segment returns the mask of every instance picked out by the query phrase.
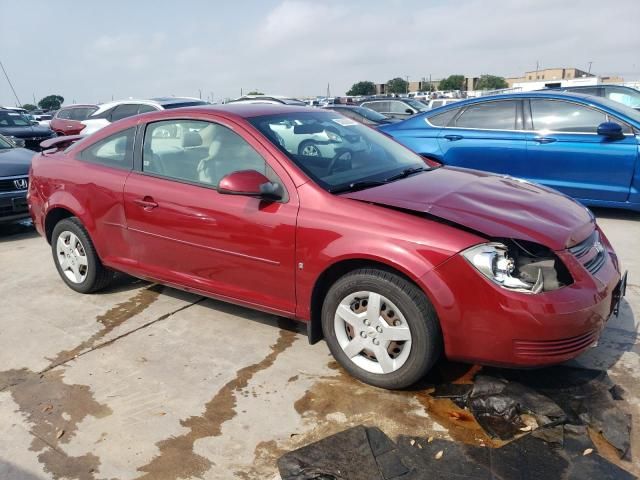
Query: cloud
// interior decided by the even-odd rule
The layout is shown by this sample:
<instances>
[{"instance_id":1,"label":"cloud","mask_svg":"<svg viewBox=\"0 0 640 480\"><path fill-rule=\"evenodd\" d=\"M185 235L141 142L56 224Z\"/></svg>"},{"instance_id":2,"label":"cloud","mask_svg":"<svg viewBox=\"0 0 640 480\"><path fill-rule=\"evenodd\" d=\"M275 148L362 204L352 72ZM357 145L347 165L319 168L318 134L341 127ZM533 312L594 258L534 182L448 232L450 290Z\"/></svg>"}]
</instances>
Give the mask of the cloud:
<instances>
[{"instance_id":1,"label":"cloud","mask_svg":"<svg viewBox=\"0 0 640 480\"><path fill-rule=\"evenodd\" d=\"M618 0L615 8L604 8L600 0L567 1L547 0L460 0L454 3L441 0L387 0L378 3L365 0L258 0L238 2L212 2L204 0L183 0L177 9L175 3L163 2L136 2L113 0L106 4L78 6L67 0L56 6L43 0L33 0L27 5L12 1L3 10L12 20L0 31L4 62L21 97L35 92L40 97L55 91L78 101L110 100L112 96L198 95L199 89L218 98L238 96L241 88L299 96L322 94L330 82L333 94L341 94L359 79L382 82L396 76L439 78L452 73L514 75L533 69L538 61L542 67L573 66L586 69L590 61L596 73L622 73L629 79L640 78L640 63L637 59L640 32L635 24L640 14L639 0ZM36 8L56 29L51 55L42 55L42 38L25 35L20 25L34 21L31 12ZM0 88L0 103L12 103L9 89Z\"/></svg>"}]
</instances>

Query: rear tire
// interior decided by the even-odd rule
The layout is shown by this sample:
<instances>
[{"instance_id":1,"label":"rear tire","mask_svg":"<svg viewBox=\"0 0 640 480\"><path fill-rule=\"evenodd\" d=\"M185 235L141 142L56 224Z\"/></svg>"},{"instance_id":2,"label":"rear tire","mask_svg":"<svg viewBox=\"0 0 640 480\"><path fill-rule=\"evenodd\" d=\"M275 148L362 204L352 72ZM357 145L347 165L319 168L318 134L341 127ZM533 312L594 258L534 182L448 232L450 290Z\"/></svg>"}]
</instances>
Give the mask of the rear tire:
<instances>
[{"instance_id":1,"label":"rear tire","mask_svg":"<svg viewBox=\"0 0 640 480\"><path fill-rule=\"evenodd\" d=\"M368 384L387 389L402 389L414 384L427 373L439 357L442 349L442 335L435 311L424 293L414 284L399 275L379 269L359 269L345 275L332 285L325 298L322 310L322 324L324 336L333 356L351 375Z\"/></svg>"},{"instance_id":2,"label":"rear tire","mask_svg":"<svg viewBox=\"0 0 640 480\"><path fill-rule=\"evenodd\" d=\"M70 217L62 220L55 225L52 234L51 244L53 259L59 274L65 283L74 290L81 293L92 293L104 288L113 280L113 272L104 267L97 254L94 246L86 230L77 217Z\"/></svg>"}]
</instances>

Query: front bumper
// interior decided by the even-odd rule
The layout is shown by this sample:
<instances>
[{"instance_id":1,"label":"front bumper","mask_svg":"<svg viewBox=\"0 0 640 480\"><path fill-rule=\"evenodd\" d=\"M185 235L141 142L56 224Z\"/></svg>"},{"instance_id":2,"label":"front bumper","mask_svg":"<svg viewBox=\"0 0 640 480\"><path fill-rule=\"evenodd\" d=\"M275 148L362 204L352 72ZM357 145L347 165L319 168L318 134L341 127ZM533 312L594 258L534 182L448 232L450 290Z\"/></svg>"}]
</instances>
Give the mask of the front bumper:
<instances>
[{"instance_id":1,"label":"front bumper","mask_svg":"<svg viewBox=\"0 0 640 480\"><path fill-rule=\"evenodd\" d=\"M615 254L607 243L606 259L597 272L591 273L569 252L556 252L572 273L575 282L558 290L533 295L509 291L491 282L480 274L461 256L457 255L423 277L422 281L438 313L444 338L446 356L451 359L491 365L518 367L531 367L555 364L574 358L596 342L624 292Z\"/></svg>"},{"instance_id":2,"label":"front bumper","mask_svg":"<svg viewBox=\"0 0 640 480\"><path fill-rule=\"evenodd\" d=\"M0 223L5 223L15 221L26 218L30 216L26 197L27 191L17 191L15 192L4 193L0 194Z\"/></svg>"}]
</instances>

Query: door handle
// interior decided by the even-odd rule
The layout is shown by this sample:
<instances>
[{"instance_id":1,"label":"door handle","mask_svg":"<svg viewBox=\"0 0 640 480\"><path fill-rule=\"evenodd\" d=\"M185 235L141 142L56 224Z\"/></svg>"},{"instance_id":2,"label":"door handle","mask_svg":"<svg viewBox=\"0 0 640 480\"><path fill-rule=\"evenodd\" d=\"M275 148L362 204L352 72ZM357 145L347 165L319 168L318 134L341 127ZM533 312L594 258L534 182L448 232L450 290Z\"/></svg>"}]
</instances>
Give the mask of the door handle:
<instances>
[{"instance_id":1,"label":"door handle","mask_svg":"<svg viewBox=\"0 0 640 480\"><path fill-rule=\"evenodd\" d=\"M556 138L548 137L536 137L532 139L534 140L534 141L541 144L546 144L556 142L557 140Z\"/></svg>"},{"instance_id":2,"label":"door handle","mask_svg":"<svg viewBox=\"0 0 640 480\"><path fill-rule=\"evenodd\" d=\"M134 199L133 202L137 205L144 208L147 211L149 211L159 206L158 205L151 196L146 196L142 199Z\"/></svg>"},{"instance_id":3,"label":"door handle","mask_svg":"<svg viewBox=\"0 0 640 480\"><path fill-rule=\"evenodd\" d=\"M461 135L444 135L444 138L450 141L458 141L463 139L464 137Z\"/></svg>"}]
</instances>

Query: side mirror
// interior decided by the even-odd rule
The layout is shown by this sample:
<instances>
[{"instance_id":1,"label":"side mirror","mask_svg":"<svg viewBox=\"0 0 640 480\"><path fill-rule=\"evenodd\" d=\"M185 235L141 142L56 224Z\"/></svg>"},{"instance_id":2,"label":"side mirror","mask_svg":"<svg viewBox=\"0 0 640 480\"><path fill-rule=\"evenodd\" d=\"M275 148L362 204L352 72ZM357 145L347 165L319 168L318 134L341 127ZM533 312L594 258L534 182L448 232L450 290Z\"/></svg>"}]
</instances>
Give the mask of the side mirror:
<instances>
[{"instance_id":1,"label":"side mirror","mask_svg":"<svg viewBox=\"0 0 640 480\"><path fill-rule=\"evenodd\" d=\"M408 108L405 111L405 113L409 114L413 114L415 112L412 109Z\"/></svg>"},{"instance_id":2,"label":"side mirror","mask_svg":"<svg viewBox=\"0 0 640 480\"><path fill-rule=\"evenodd\" d=\"M282 188L279 184L271 182L265 175L254 170L243 170L230 173L222 178L218 185L218 192L222 194L251 196L261 198L268 200L279 200L283 198L283 193Z\"/></svg>"},{"instance_id":3,"label":"side mirror","mask_svg":"<svg viewBox=\"0 0 640 480\"><path fill-rule=\"evenodd\" d=\"M36 120L31 120L31 125L39 125L39 122Z\"/></svg>"},{"instance_id":4,"label":"side mirror","mask_svg":"<svg viewBox=\"0 0 640 480\"><path fill-rule=\"evenodd\" d=\"M614 122L603 122L598 126L597 130L597 134L609 138L619 138L623 137L623 133L621 125Z\"/></svg>"}]
</instances>

